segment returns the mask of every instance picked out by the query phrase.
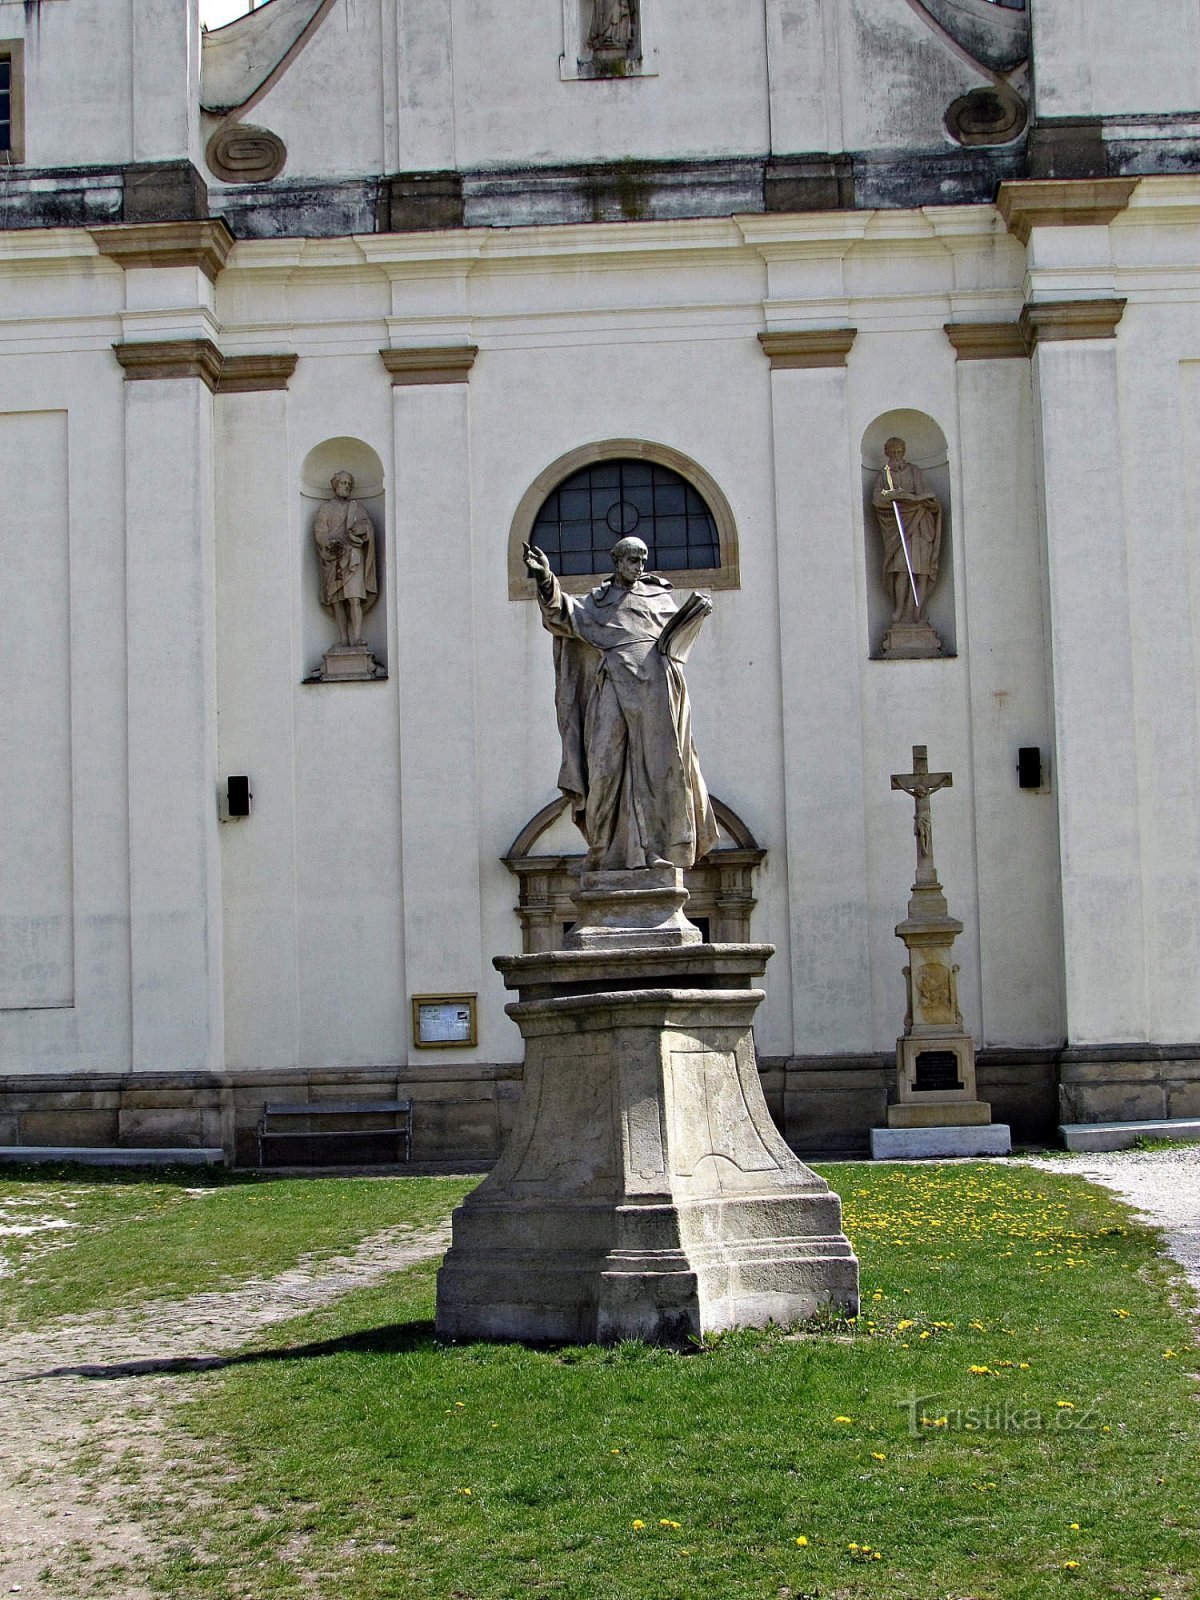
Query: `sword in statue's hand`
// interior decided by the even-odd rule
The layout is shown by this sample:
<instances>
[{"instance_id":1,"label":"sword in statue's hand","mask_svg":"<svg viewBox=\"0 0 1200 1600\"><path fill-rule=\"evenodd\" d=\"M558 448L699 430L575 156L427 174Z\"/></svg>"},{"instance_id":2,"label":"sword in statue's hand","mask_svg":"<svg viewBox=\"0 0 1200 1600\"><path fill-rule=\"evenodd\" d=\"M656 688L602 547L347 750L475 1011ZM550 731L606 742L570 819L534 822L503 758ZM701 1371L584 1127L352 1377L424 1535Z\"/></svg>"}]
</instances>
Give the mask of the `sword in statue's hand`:
<instances>
[{"instance_id":1,"label":"sword in statue's hand","mask_svg":"<svg viewBox=\"0 0 1200 1600\"><path fill-rule=\"evenodd\" d=\"M892 506L899 534L901 547L909 577L916 607L919 613L921 603L909 550L908 542L898 502L893 498ZM895 490L890 464L885 464L884 470L888 491L894 494Z\"/></svg>"}]
</instances>

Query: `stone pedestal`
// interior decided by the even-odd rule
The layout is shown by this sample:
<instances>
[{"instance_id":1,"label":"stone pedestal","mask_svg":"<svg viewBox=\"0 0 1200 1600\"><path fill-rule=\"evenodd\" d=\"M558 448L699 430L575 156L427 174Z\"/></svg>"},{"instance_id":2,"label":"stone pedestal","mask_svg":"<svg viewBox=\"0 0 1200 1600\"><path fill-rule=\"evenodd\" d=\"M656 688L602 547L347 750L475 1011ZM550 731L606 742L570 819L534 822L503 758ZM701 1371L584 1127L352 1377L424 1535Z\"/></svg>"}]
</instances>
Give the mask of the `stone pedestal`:
<instances>
[{"instance_id":1,"label":"stone pedestal","mask_svg":"<svg viewBox=\"0 0 1200 1600\"><path fill-rule=\"evenodd\" d=\"M317 681L364 681L385 677L385 671L374 657L368 646L333 646L323 655L321 668L315 676Z\"/></svg>"},{"instance_id":2,"label":"stone pedestal","mask_svg":"<svg viewBox=\"0 0 1200 1600\"><path fill-rule=\"evenodd\" d=\"M906 919L893 930L906 946L909 960L904 969L907 1003L903 1035L897 1040L896 1098L887 1108L887 1129L872 1129L872 1157L891 1158L1006 1153L1012 1146L1008 1127L991 1124L991 1108L977 1096L974 1040L965 1028L958 1000L958 967L953 958L953 946L964 925L950 915L933 857L930 795L953 785L951 773L929 773L926 747L913 748L914 772L892 777L892 787L913 794L916 804L917 875L911 890Z\"/></svg>"},{"instance_id":3,"label":"stone pedestal","mask_svg":"<svg viewBox=\"0 0 1200 1600\"><path fill-rule=\"evenodd\" d=\"M496 965L521 998L507 1008L526 1040L524 1087L516 1125L496 1169L453 1215L453 1243L438 1276L437 1333L445 1339L493 1338L572 1343L636 1339L678 1345L705 1333L735 1326L797 1322L826 1304L857 1312L859 1267L841 1227L840 1199L790 1152L771 1120L760 1088L751 1027L763 991L751 986L772 952L770 945L636 944L623 948L573 950L497 959Z\"/></svg>"},{"instance_id":4,"label":"stone pedestal","mask_svg":"<svg viewBox=\"0 0 1200 1600\"><path fill-rule=\"evenodd\" d=\"M686 917L683 908L688 898L681 870L672 866L653 868L580 873L580 890L573 896L580 919L565 940L568 950L594 950L700 944L701 932Z\"/></svg>"},{"instance_id":5,"label":"stone pedestal","mask_svg":"<svg viewBox=\"0 0 1200 1600\"><path fill-rule=\"evenodd\" d=\"M886 659L924 659L940 657L945 651L940 637L934 628L926 622L920 621L915 623L895 623L890 626L883 639L881 654Z\"/></svg>"}]
</instances>

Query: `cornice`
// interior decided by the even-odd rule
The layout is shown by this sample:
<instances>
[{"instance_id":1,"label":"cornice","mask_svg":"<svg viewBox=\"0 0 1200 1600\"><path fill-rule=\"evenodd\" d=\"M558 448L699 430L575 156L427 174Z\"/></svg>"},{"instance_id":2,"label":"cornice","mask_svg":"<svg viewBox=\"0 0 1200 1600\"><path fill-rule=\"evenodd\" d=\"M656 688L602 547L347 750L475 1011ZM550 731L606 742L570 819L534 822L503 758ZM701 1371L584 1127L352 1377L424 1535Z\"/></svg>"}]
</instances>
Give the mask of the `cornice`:
<instances>
[{"instance_id":1,"label":"cornice","mask_svg":"<svg viewBox=\"0 0 1200 1600\"><path fill-rule=\"evenodd\" d=\"M117 359L125 371L125 381L189 378L201 378L210 390L216 392L223 364L221 353L212 341L202 338L180 340L123 342L113 346Z\"/></svg>"},{"instance_id":2,"label":"cornice","mask_svg":"<svg viewBox=\"0 0 1200 1600\"><path fill-rule=\"evenodd\" d=\"M115 224L87 230L101 254L117 262L123 269L196 266L213 282L226 263L235 241L224 222L219 219L141 224Z\"/></svg>"},{"instance_id":3,"label":"cornice","mask_svg":"<svg viewBox=\"0 0 1200 1600\"><path fill-rule=\"evenodd\" d=\"M224 357L216 388L218 394L257 392L287 389L289 380L296 368L299 357L295 354L249 354Z\"/></svg>"},{"instance_id":4,"label":"cornice","mask_svg":"<svg viewBox=\"0 0 1200 1600\"><path fill-rule=\"evenodd\" d=\"M1123 297L1091 300L1035 302L1026 305L1022 310L1019 323L1030 349L1043 342L1052 341L1112 338L1121 319L1127 302Z\"/></svg>"},{"instance_id":5,"label":"cornice","mask_svg":"<svg viewBox=\"0 0 1200 1600\"><path fill-rule=\"evenodd\" d=\"M997 206L1007 226L1024 244L1028 243L1034 227L1087 226L1106 225L1125 210L1139 181L1135 178L1065 180L1053 179L1008 181L1000 184L997 199Z\"/></svg>"},{"instance_id":6,"label":"cornice","mask_svg":"<svg viewBox=\"0 0 1200 1600\"><path fill-rule=\"evenodd\" d=\"M858 331L854 328L761 332L756 336L773 370L843 367Z\"/></svg>"},{"instance_id":7,"label":"cornice","mask_svg":"<svg viewBox=\"0 0 1200 1600\"><path fill-rule=\"evenodd\" d=\"M1020 322L962 322L945 325L945 331L956 352L957 360L974 360L1028 358L1031 348L1026 326Z\"/></svg>"},{"instance_id":8,"label":"cornice","mask_svg":"<svg viewBox=\"0 0 1200 1600\"><path fill-rule=\"evenodd\" d=\"M402 349L384 348L379 353L394 386L402 386L466 382L478 352L478 346L471 344L453 346L425 347Z\"/></svg>"}]
</instances>

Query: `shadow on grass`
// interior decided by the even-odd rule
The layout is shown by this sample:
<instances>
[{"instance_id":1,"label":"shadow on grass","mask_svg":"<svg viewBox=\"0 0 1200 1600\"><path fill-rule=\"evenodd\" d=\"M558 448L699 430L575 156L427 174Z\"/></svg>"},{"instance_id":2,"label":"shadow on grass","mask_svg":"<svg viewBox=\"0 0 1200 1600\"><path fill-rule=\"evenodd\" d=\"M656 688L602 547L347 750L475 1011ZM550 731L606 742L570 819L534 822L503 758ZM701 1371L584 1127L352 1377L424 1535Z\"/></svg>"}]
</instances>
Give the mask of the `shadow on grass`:
<instances>
[{"instance_id":1,"label":"shadow on grass","mask_svg":"<svg viewBox=\"0 0 1200 1600\"><path fill-rule=\"evenodd\" d=\"M436 1343L433 1320L425 1319L373 1328L331 1339L267 1349L243 1351L228 1355L131 1359L112 1363L80 1363L31 1372L0 1380L0 1387L69 1376L105 1380L216 1371L242 1366L312 1359L348 1353L395 1354L432 1349Z\"/></svg>"}]
</instances>

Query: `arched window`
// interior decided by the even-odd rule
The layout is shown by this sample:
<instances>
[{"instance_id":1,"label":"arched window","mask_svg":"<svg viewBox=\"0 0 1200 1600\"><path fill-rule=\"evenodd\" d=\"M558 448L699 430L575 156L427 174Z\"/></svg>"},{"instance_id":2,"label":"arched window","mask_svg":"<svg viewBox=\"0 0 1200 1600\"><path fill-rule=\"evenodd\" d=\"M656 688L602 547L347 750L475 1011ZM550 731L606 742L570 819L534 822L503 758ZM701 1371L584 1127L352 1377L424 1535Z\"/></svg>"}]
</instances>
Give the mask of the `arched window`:
<instances>
[{"instance_id":1,"label":"arched window","mask_svg":"<svg viewBox=\"0 0 1200 1600\"><path fill-rule=\"evenodd\" d=\"M612 572L609 552L620 537L637 536L648 546L648 569L670 575L678 582L713 588L737 587L736 535L729 505L711 478L695 463L668 448L639 441L615 440L583 447L556 462L530 486L517 511L510 539L510 597L529 598L534 593L521 561L521 546L528 541L542 549L567 590L581 593Z\"/></svg>"},{"instance_id":2,"label":"arched window","mask_svg":"<svg viewBox=\"0 0 1200 1600\"><path fill-rule=\"evenodd\" d=\"M534 521L532 541L544 551L559 576L600 573L608 568L608 552L622 536L639 536L649 549L648 568L664 572L719 567L719 540L715 520L699 492L672 468L648 460L613 459L585 467L562 482L547 498Z\"/></svg>"}]
</instances>

